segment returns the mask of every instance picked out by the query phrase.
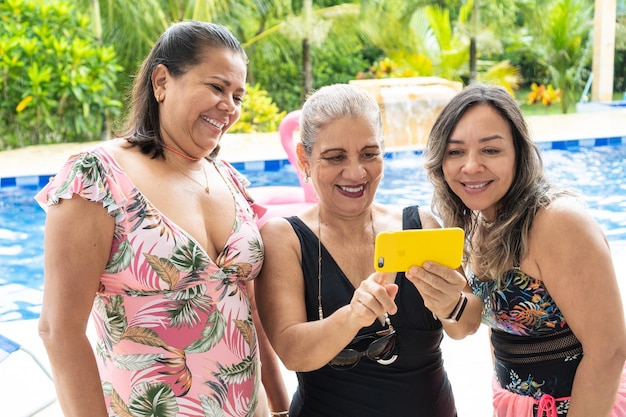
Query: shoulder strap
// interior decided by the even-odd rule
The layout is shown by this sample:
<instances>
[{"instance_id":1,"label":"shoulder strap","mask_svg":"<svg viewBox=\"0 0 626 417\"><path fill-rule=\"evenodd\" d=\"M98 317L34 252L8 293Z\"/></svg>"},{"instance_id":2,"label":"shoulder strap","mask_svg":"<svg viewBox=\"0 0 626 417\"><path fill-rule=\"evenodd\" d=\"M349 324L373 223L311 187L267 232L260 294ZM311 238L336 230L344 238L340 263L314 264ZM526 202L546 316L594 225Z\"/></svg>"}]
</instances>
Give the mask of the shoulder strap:
<instances>
[{"instance_id":1,"label":"shoulder strap","mask_svg":"<svg viewBox=\"0 0 626 417\"><path fill-rule=\"evenodd\" d=\"M415 205L409 206L403 209L403 230L410 229L421 229L422 227L421 220L419 214L419 205Z\"/></svg>"}]
</instances>

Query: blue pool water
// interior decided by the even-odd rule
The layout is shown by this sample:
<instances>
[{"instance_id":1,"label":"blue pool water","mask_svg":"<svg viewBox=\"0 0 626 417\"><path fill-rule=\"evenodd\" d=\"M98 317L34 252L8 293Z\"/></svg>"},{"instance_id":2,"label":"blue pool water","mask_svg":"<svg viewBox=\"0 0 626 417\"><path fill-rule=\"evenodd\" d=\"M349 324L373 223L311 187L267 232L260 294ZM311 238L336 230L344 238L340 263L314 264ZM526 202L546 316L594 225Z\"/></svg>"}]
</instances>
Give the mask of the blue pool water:
<instances>
[{"instance_id":1,"label":"blue pool water","mask_svg":"<svg viewBox=\"0 0 626 417\"><path fill-rule=\"evenodd\" d=\"M35 186L0 187L0 321L30 319L39 317L42 296L43 266L42 242L45 213L32 198L39 188ZM604 230L610 241L626 241L626 145L613 146L583 147L576 150L544 150L543 155L547 173L553 181L578 190L582 193L591 213ZM394 155L386 160L385 176L380 186L377 202L402 205L417 204L428 207L432 188L422 169L421 155ZM243 171L254 186L277 185L298 185L293 166L286 165L276 171Z\"/></svg>"}]
</instances>

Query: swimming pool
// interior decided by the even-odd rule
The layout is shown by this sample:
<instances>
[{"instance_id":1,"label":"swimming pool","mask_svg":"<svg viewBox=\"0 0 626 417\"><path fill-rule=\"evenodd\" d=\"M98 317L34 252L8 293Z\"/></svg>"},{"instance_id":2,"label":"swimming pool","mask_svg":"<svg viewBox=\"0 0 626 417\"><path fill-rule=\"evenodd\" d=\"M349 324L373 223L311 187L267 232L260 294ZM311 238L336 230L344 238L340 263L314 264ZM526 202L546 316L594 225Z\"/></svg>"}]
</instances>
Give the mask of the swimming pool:
<instances>
[{"instance_id":1,"label":"swimming pool","mask_svg":"<svg viewBox=\"0 0 626 417\"><path fill-rule=\"evenodd\" d=\"M43 268L43 253L42 248L45 213L32 198L40 186L36 180L34 185L0 186L0 321L31 319L39 317L42 296ZM592 214L604 230L609 241L626 241L626 143L613 146L581 146L574 149L543 149L543 156L548 176L554 181L580 191L589 207ZM423 171L421 154L413 152L389 154L386 160L385 176L380 186L377 201L384 203L402 205L417 204L428 207L432 188ZM254 186L298 184L293 167L282 160L275 163L257 164L233 164L250 179Z\"/></svg>"}]
</instances>

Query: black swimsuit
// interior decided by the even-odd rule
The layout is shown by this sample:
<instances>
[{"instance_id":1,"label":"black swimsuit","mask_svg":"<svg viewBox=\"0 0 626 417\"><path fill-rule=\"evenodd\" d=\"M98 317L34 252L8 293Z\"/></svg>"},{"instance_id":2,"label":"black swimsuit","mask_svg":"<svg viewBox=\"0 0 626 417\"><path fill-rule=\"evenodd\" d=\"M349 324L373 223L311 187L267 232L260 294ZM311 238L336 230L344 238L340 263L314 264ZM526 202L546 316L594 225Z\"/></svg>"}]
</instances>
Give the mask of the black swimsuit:
<instances>
[{"instance_id":1,"label":"black swimsuit","mask_svg":"<svg viewBox=\"0 0 626 417\"><path fill-rule=\"evenodd\" d=\"M311 372L297 372L298 387L291 403L290 417L317 416L329 417L376 416L455 417L456 413L452 389L444 369L440 343L443 337L441 325L424 306L423 300L415 288L402 273L397 275L396 282L400 289L395 301L399 312L389 318L397 333L395 353L398 357L390 365L382 365L365 357L351 370L336 370L326 366ZM301 242L307 316L308 321L318 321L318 237L297 217L287 218ZM349 304L355 289L329 253L322 245L322 301L324 317L328 317L339 308ZM417 205L404 209L404 228L421 228ZM371 327L361 329L360 334L367 334L385 328L376 321Z\"/></svg>"}]
</instances>

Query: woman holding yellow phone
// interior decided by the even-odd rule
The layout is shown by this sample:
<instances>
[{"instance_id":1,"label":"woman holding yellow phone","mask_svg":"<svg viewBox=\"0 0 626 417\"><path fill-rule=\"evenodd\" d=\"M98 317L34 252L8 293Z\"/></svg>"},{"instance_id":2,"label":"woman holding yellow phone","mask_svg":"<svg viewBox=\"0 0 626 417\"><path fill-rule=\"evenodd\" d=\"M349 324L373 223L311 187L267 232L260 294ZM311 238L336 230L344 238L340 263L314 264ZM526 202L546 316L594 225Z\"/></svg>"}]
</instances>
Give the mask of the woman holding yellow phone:
<instances>
[{"instance_id":1,"label":"woman holding yellow phone","mask_svg":"<svg viewBox=\"0 0 626 417\"><path fill-rule=\"evenodd\" d=\"M480 301L473 295L463 276L455 271L437 282L438 289L424 299L403 274L374 272L374 239L379 232L415 228L438 228L439 224L429 213L414 206L403 209L373 203L378 186L383 176L383 136L380 110L374 98L359 88L348 85L332 85L320 89L305 101L301 117L301 142L297 147L300 166L319 194L319 202L295 217L271 219L263 225L261 232L265 247L265 262L256 285L256 301L263 326L272 345L287 368L297 372L298 386L289 411L290 417L313 416L335 417L356 416L408 416L453 417L457 415L450 383L444 370L440 346L443 330L452 335L473 333L479 326ZM434 317L451 318L443 323Z\"/></svg>"},{"instance_id":2,"label":"woman holding yellow phone","mask_svg":"<svg viewBox=\"0 0 626 417\"><path fill-rule=\"evenodd\" d=\"M498 417L536 416L566 416L626 417L626 377L624 371L626 352L626 327L623 308L609 246L599 226L571 192L551 184L543 174L541 154L531 137L518 105L505 89L493 86L473 85L460 92L443 110L431 131L426 154L426 169L435 189L433 204L446 227L462 227L469 238L464 265L474 293L483 300L482 322L490 327L494 359L494 405ZM444 268L426 270L415 269L414 278L440 273Z\"/></svg>"}]
</instances>

